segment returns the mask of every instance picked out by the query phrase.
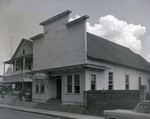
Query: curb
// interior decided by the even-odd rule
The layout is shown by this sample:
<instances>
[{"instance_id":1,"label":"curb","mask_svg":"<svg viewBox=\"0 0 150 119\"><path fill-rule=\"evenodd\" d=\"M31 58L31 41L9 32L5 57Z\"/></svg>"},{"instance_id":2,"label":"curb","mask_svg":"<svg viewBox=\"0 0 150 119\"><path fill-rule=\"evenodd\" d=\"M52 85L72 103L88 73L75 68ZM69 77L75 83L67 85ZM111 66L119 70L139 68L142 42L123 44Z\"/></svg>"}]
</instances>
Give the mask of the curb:
<instances>
[{"instance_id":1,"label":"curb","mask_svg":"<svg viewBox=\"0 0 150 119\"><path fill-rule=\"evenodd\" d=\"M65 119L80 119L78 118L77 118L65 116L52 114L43 113L41 112L31 111L20 109L13 108L9 107L1 107L0 105L0 108L4 108L14 110L26 112L31 113L42 115L55 117L59 117Z\"/></svg>"}]
</instances>

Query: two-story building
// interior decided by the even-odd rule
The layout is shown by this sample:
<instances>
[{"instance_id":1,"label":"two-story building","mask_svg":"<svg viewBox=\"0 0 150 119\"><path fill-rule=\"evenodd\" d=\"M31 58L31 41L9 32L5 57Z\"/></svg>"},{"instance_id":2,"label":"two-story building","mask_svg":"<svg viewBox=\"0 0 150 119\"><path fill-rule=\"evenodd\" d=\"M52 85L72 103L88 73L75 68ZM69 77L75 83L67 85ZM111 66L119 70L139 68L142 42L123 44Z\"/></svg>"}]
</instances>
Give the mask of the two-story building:
<instances>
[{"instance_id":1,"label":"two-story building","mask_svg":"<svg viewBox=\"0 0 150 119\"><path fill-rule=\"evenodd\" d=\"M15 90L20 91L22 89L27 88L32 89L32 83L31 74L26 74L26 72L31 72L33 64L33 44L31 40L22 39L15 52L10 60L4 62L4 71L2 83L4 84L8 91L10 91L12 88L12 84L15 84Z\"/></svg>"},{"instance_id":2,"label":"two-story building","mask_svg":"<svg viewBox=\"0 0 150 119\"><path fill-rule=\"evenodd\" d=\"M150 68L147 61L142 57L138 54L136 54L127 48L102 38L94 35L87 32L86 27L86 21L89 17L86 15L72 21L69 21L69 15L72 11L67 10L41 23L44 29L44 33L41 33L29 39L33 39L33 78L32 97L33 101L41 102L45 102L50 99L55 98L59 98L62 102L62 104L76 104L83 105L83 91L92 90L138 90L140 85L146 85L149 90L149 84L148 80L150 77Z\"/></svg>"}]
</instances>

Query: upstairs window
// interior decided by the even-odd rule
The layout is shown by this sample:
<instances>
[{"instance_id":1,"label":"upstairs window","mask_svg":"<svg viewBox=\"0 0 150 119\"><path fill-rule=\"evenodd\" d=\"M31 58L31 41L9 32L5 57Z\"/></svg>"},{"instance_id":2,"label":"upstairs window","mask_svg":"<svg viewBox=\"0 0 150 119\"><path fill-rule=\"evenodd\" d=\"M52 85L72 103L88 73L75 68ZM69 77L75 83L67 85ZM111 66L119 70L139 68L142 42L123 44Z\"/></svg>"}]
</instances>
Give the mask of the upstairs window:
<instances>
[{"instance_id":1,"label":"upstairs window","mask_svg":"<svg viewBox=\"0 0 150 119\"><path fill-rule=\"evenodd\" d=\"M25 53L26 45L23 45L23 56Z\"/></svg>"},{"instance_id":2,"label":"upstairs window","mask_svg":"<svg viewBox=\"0 0 150 119\"><path fill-rule=\"evenodd\" d=\"M113 90L114 86L113 88L113 73L111 72L109 72L109 87L108 85L109 90Z\"/></svg>"},{"instance_id":3,"label":"upstairs window","mask_svg":"<svg viewBox=\"0 0 150 119\"><path fill-rule=\"evenodd\" d=\"M92 73L91 78L91 90L96 90L96 75L93 75Z\"/></svg>"},{"instance_id":4,"label":"upstairs window","mask_svg":"<svg viewBox=\"0 0 150 119\"><path fill-rule=\"evenodd\" d=\"M126 77L126 90L129 90L129 75L124 76Z\"/></svg>"}]
</instances>

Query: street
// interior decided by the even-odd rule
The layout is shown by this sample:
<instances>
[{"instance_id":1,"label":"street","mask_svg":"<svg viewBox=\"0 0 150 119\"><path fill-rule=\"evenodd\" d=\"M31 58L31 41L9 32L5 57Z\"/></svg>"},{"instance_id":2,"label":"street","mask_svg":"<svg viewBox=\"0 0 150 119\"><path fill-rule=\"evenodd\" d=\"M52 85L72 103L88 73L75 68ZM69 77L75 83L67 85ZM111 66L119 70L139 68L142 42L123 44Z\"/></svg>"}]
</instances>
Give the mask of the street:
<instances>
[{"instance_id":1,"label":"street","mask_svg":"<svg viewBox=\"0 0 150 119\"><path fill-rule=\"evenodd\" d=\"M61 119L63 118L49 116L37 114L31 113L20 111L9 109L4 108L0 108L0 119Z\"/></svg>"}]
</instances>

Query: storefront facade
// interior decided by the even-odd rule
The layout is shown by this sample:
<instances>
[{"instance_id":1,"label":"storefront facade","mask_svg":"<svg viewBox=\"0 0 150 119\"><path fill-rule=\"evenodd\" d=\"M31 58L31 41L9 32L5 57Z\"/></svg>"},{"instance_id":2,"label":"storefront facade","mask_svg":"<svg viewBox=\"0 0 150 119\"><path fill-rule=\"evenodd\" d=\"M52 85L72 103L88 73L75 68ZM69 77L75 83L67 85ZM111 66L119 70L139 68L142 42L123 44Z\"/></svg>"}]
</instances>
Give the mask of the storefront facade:
<instances>
[{"instance_id":1,"label":"storefront facade","mask_svg":"<svg viewBox=\"0 0 150 119\"><path fill-rule=\"evenodd\" d=\"M54 98L61 100L62 104L79 105L83 105L83 92L89 90L138 90L140 85L146 85L149 90L148 80L150 76L150 69L147 62L140 56L135 54L128 49L91 34L87 33L86 28L86 21L89 17L85 15L73 21L69 21L69 15L72 11L67 10L39 24L44 27L44 33L41 33L29 39L33 39L33 74L32 97L33 101L40 102L45 102ZM129 54L133 57L132 58L123 56Z\"/></svg>"}]
</instances>

